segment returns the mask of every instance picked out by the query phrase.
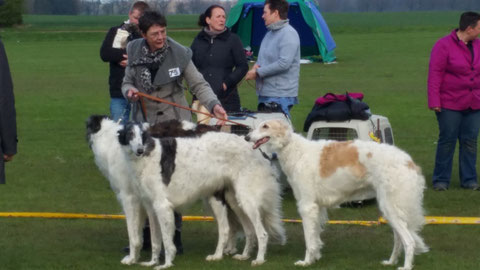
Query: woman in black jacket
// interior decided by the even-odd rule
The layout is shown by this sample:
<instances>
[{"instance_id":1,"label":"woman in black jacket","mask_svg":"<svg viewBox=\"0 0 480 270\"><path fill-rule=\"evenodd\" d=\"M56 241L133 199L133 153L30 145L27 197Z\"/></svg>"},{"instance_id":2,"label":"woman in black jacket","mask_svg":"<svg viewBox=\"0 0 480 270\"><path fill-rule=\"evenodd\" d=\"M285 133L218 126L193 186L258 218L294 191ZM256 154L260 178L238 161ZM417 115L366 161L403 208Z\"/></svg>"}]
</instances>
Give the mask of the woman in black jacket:
<instances>
[{"instance_id":1,"label":"woman in black jacket","mask_svg":"<svg viewBox=\"0 0 480 270\"><path fill-rule=\"evenodd\" d=\"M198 24L204 28L195 38L191 46L193 53L192 59L196 67L203 75L206 80L214 91L221 103L227 112L236 112L241 110L240 101L237 89L237 85L245 75L248 70L248 65L243 46L240 38L225 27L226 17L224 7L217 5L211 5L204 13L200 15Z\"/></svg>"}]
</instances>

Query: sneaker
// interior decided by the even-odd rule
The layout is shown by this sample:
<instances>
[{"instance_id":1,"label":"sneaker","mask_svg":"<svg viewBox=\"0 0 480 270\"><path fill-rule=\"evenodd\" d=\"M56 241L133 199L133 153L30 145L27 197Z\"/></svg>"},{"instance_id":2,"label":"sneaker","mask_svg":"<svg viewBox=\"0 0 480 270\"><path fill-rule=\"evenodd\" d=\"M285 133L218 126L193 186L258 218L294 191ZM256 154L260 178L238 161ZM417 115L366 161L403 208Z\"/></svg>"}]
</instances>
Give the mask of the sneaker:
<instances>
[{"instance_id":1,"label":"sneaker","mask_svg":"<svg viewBox=\"0 0 480 270\"><path fill-rule=\"evenodd\" d=\"M433 186L433 190L436 191L447 191L448 189L448 187L444 185L441 184L437 184Z\"/></svg>"},{"instance_id":2,"label":"sneaker","mask_svg":"<svg viewBox=\"0 0 480 270\"><path fill-rule=\"evenodd\" d=\"M473 184L470 184L466 186L462 187L465 189L473 190L476 191L480 191L480 185L476 183L471 183Z\"/></svg>"}]
</instances>

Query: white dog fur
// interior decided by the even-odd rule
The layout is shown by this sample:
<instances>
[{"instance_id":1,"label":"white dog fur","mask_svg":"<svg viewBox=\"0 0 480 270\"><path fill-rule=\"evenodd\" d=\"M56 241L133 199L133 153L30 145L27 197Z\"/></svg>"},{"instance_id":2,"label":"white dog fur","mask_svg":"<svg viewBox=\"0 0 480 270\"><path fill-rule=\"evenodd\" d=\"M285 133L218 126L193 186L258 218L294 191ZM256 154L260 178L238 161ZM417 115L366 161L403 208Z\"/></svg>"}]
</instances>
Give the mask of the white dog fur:
<instances>
[{"instance_id":1,"label":"white dog fur","mask_svg":"<svg viewBox=\"0 0 480 270\"><path fill-rule=\"evenodd\" d=\"M139 195L138 185L136 185L136 181L132 181L134 175L129 169L127 157L122 150L117 138L118 131L122 129L122 125L115 122L105 116L97 115L93 115L87 121L87 139L94 154L94 159L97 166L105 177L109 180L110 185L116 196L121 206L126 218L127 228L129 240L129 254L122 259L120 263L130 265L138 261L140 252L143 242L142 231L146 218L146 209L142 204ZM158 263L158 256L154 255L158 246L152 247L152 256L150 264L154 264ZM155 220L153 211L150 211L148 215L150 220Z\"/></svg>"},{"instance_id":2,"label":"white dog fur","mask_svg":"<svg viewBox=\"0 0 480 270\"><path fill-rule=\"evenodd\" d=\"M263 263L269 236L284 243L286 238L281 217L281 205L280 188L276 178L277 174L273 171L270 164L259 151L252 150L250 145L241 137L233 134L218 132L209 132L198 138L178 138L158 139L145 136L147 131L140 125L127 125L120 135L120 140L129 156L136 175L135 179L139 182L142 200L153 207L161 227L162 239L165 250L165 263L156 269L162 269L172 266L176 251L172 241L174 229L173 210L189 204L203 197L209 197L217 191L226 189L225 198L239 219L245 232L246 242L243 253L233 257L242 260L248 259L255 237L258 243L258 250L256 259L252 261L252 265L258 265Z\"/></svg>"},{"instance_id":3,"label":"white dog fur","mask_svg":"<svg viewBox=\"0 0 480 270\"><path fill-rule=\"evenodd\" d=\"M320 250L322 246L320 235L323 226L327 219L326 208L348 201L357 194L373 188L376 193L378 206L394 232L394 242L392 254L389 259L381 263L385 265L393 265L397 263L402 247L405 255L404 266L397 269L405 270L413 268L413 254L428 252L428 248L419 234L425 221L423 214L422 204L425 181L420 169L412 160L408 154L394 146L359 140L344 142L320 140L316 141L310 141L295 133L287 123L281 120L270 120L262 123L245 138L255 143L254 148L264 145L271 152L277 153L281 167L287 176L297 202L298 210L302 218L306 245L305 260L296 262L296 265L307 266L313 263L321 257Z\"/></svg>"},{"instance_id":4,"label":"white dog fur","mask_svg":"<svg viewBox=\"0 0 480 270\"><path fill-rule=\"evenodd\" d=\"M152 256L149 262L142 263L142 265L149 266L155 265L159 263L159 255L161 247L161 242L155 240L160 238L159 233L159 228L155 214L150 204L146 204L141 200L140 195L139 182L134 180L135 174L132 172L129 159L123 150L118 140L118 132L123 129L123 126L102 115L92 115L87 122L87 139L94 154L94 159L96 164L102 173L109 181L110 185L118 200L126 217L127 228L129 240L129 254L122 259L121 263L129 265L138 262L143 240L142 231L146 218L146 212L151 223L152 233ZM207 198L214 215L217 219L219 230L219 239L215 253L211 255L207 256L207 260L217 260L222 258L223 253L228 254L235 251L236 238L232 235L229 224L230 219L226 216L227 209L225 205L214 197ZM184 121L181 126L186 130L194 129L196 125L192 123ZM225 237L228 237L226 246L225 243Z\"/></svg>"}]
</instances>

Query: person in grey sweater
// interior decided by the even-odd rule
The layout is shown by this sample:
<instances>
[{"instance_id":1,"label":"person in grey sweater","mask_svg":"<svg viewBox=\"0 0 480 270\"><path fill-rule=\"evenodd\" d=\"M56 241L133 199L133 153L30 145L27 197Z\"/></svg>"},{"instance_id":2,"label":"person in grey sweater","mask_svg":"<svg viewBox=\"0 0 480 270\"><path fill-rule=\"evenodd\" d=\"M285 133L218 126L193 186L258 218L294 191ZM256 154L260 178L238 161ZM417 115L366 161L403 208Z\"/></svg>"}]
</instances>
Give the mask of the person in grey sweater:
<instances>
[{"instance_id":1,"label":"person in grey sweater","mask_svg":"<svg viewBox=\"0 0 480 270\"><path fill-rule=\"evenodd\" d=\"M256 80L256 87L258 98L258 103L268 103L273 102L278 103L281 107L283 112L288 115L294 104L298 104L298 94L300 63L300 41L299 36L295 29L289 24L289 20L287 19L289 6L287 0L266 0L262 17L268 30L269 30L262 40L256 64L247 72L246 80Z\"/></svg>"}]
</instances>

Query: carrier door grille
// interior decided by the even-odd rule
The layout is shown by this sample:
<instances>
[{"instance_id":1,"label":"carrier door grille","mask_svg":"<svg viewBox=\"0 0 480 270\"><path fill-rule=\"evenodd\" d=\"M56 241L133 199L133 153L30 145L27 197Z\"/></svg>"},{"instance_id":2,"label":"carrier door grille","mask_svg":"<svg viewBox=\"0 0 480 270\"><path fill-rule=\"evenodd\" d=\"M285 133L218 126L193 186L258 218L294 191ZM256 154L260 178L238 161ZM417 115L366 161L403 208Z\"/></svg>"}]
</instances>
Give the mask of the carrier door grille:
<instances>
[{"instance_id":1,"label":"carrier door grille","mask_svg":"<svg viewBox=\"0 0 480 270\"><path fill-rule=\"evenodd\" d=\"M317 140L321 139L332 140L342 141L353 140L358 138L358 135L355 129L348 128L328 127L324 127L320 128L315 128L312 135L312 140Z\"/></svg>"}]
</instances>

